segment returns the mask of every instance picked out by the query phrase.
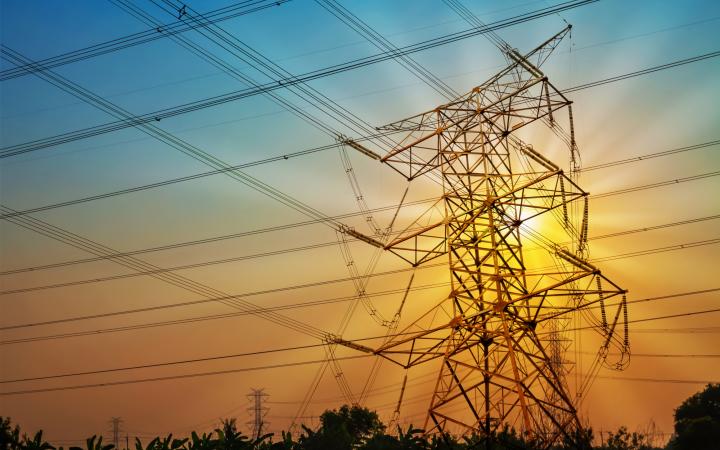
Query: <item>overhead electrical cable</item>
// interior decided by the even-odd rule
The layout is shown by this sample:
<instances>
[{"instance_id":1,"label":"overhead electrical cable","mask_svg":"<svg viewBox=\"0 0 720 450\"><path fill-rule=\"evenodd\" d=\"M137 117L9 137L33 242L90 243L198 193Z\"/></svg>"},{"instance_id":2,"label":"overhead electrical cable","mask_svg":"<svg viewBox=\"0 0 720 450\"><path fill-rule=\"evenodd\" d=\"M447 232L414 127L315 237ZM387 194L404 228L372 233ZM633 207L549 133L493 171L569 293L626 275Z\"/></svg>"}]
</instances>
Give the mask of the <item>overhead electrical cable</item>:
<instances>
[{"instance_id":1,"label":"overhead electrical cable","mask_svg":"<svg viewBox=\"0 0 720 450\"><path fill-rule=\"evenodd\" d=\"M252 88L206 99L151 113L124 118L116 122L75 132L66 133L53 137L37 140L0 149L0 158L35 150L74 140L88 137L107 132L154 122L176 115L242 98L296 85L330 74L327 70L305 75L292 76L256 88ZM566 2L562 8L566 9L593 2L598 0L585 0L573 2ZM370 60L374 63L382 60L393 59L408 52L408 50L386 54L382 59ZM554 13L545 11L544 12L529 16L522 20L528 20ZM18 62L12 61L17 64L24 65L30 65L31 61L22 61ZM355 68L355 64L351 64L342 71ZM337 73L337 66L332 71ZM201 28L195 31L202 32ZM173 36L174 39L180 36Z\"/></svg>"},{"instance_id":2,"label":"overhead electrical cable","mask_svg":"<svg viewBox=\"0 0 720 450\"><path fill-rule=\"evenodd\" d=\"M423 67L414 60L411 56L402 54L398 48L367 24L336 1L332 0L315 0L317 4L355 31L382 52L389 52L396 55L395 61L407 70L422 82L426 84L448 100L459 97L461 95L434 74Z\"/></svg>"},{"instance_id":3,"label":"overhead electrical cable","mask_svg":"<svg viewBox=\"0 0 720 450\"><path fill-rule=\"evenodd\" d=\"M714 308L710 309L695 311L659 316L628 320L627 323L638 323L678 318L691 317L708 314L712 314L720 312L720 308ZM567 328L562 331L582 331L591 330L596 331L596 326L592 325L587 326L583 326ZM539 336L554 333L557 331L551 331L547 332L540 332L536 334Z\"/></svg>"},{"instance_id":4,"label":"overhead electrical cable","mask_svg":"<svg viewBox=\"0 0 720 450\"><path fill-rule=\"evenodd\" d=\"M660 383L683 384L693 384L702 385L714 383L718 383L720 380L720 378L716 378L715 380L697 380L675 379L650 378L632 377L622 377L614 376L598 375L597 378L603 379L623 381L643 382L648 383Z\"/></svg>"},{"instance_id":5,"label":"overhead electrical cable","mask_svg":"<svg viewBox=\"0 0 720 450\"><path fill-rule=\"evenodd\" d=\"M298 201L262 182L238 170L225 173L236 180L312 218L324 220L325 224L337 230L343 231L343 225L338 222L334 221L313 208ZM58 75L50 71L43 71L36 74L45 80L110 114L122 118L132 118L131 114L123 109ZM216 169L226 169L230 166L226 163L153 125L144 124L139 126L142 131L201 162ZM274 313L263 317L308 333L313 333L316 337L323 338L328 335L314 327L307 326L293 319L282 317L271 317ZM1 46L0 50L4 58L16 64L31 63L28 59L5 46ZM236 307L244 301L234 299L228 302ZM14 211L3 208L1 212L6 213ZM15 223L22 222L23 218L17 220L9 219ZM215 291L215 296L221 292ZM248 307L251 305L242 305Z\"/></svg>"},{"instance_id":6,"label":"overhead electrical cable","mask_svg":"<svg viewBox=\"0 0 720 450\"><path fill-rule=\"evenodd\" d=\"M279 86L271 85L256 92L249 90L227 94L223 96L199 100L191 103L148 113L139 116L129 121L118 121L35 140L0 148L0 158L4 158L22 154L61 144L147 123L153 123L166 118L244 98L279 88ZM595 81L582 86L570 88L573 92L586 89L608 83L615 82L657 71L652 69L662 70L703 60L708 58L699 59L695 57L684 60L675 61L672 65L666 64L645 69L641 73L633 72L620 75L611 78ZM373 135L357 138L362 140L386 135L390 133L373 133ZM712 53L712 57L720 56L720 51ZM561 92L569 92L568 89Z\"/></svg>"},{"instance_id":7,"label":"overhead electrical cable","mask_svg":"<svg viewBox=\"0 0 720 450\"><path fill-rule=\"evenodd\" d=\"M175 303L125 310L79 316L68 317L57 319L1 326L0 331L28 328L73 322L106 318L175 308L196 305L216 301L216 299L199 300ZM668 299L672 299L709 293L720 291L720 288L712 288L708 289L697 290L630 300L626 304L633 304ZM350 296L303 302L275 307L265 307L265 309L273 309L294 308L343 301ZM409 289L403 288L376 292L367 295L380 296L402 293ZM438 283L436 284L422 285L409 288L411 292L449 285L446 283ZM618 306L619 304L606 306ZM198 317L191 317L190 320ZM157 322L160 324L165 322Z\"/></svg>"},{"instance_id":8,"label":"overhead electrical cable","mask_svg":"<svg viewBox=\"0 0 720 450\"><path fill-rule=\"evenodd\" d=\"M11 339L0 341L0 345L11 345L34 342L54 340L127 331L133 331L159 327L193 323L249 315L251 312L232 312L234 313L218 314L206 316L195 316L172 320L168 320L108 328L87 330L54 334ZM309 301L293 304L262 308L264 312L319 306L334 303L352 301L356 296L347 296L332 299ZM720 289L714 289L652 297L627 302L628 304L677 298L707 293L716 292ZM112 314L102 315L102 317L107 317L146 311L144 309ZM415 291L445 286L449 283L442 283L420 287ZM47 321L39 324L44 325L49 323L66 323L72 320ZM594 305L583 310L594 309L599 309L601 305ZM22 328L23 325L11 327L14 329ZM161 306L153 310L168 309ZM371 295L375 296L388 295L388 293ZM605 307L619 306L619 304L612 304ZM84 321L88 316L77 318ZM94 319L101 315L88 317ZM170 307L175 305L162 305Z\"/></svg>"},{"instance_id":9,"label":"overhead electrical cable","mask_svg":"<svg viewBox=\"0 0 720 450\"><path fill-rule=\"evenodd\" d=\"M217 170L223 170L223 174L309 217L322 220L329 226L335 229L342 229L342 224L327 218L324 214L255 178L239 170L233 170L229 164L154 125L145 123L134 125L142 132L149 135L205 165L209 166ZM127 111L55 73L48 71L35 72L39 77L78 98L115 117L132 119L133 115ZM0 54L14 64L29 63L28 59L4 45L0 45Z\"/></svg>"},{"instance_id":10,"label":"overhead electrical cable","mask_svg":"<svg viewBox=\"0 0 720 450\"><path fill-rule=\"evenodd\" d=\"M290 0L258 1L252 4L265 4L254 9L240 10L248 7L247 2L242 2L238 4L203 13L204 23L195 23L189 24L184 20L179 20L140 32L118 38L37 61L36 65L25 65L0 71L0 81L2 81L31 73L36 70L44 70L98 56L122 49L192 30L199 26L208 26L242 15L285 3ZM570 9L581 5L571 5L575 2L565 2L507 18L489 25L501 28L516 25L513 21L521 19L525 21L554 14L554 8ZM470 29L459 33L454 33L445 37L457 37L461 39L482 34L488 31Z\"/></svg>"},{"instance_id":11,"label":"overhead electrical cable","mask_svg":"<svg viewBox=\"0 0 720 450\"><path fill-rule=\"evenodd\" d=\"M699 223L710 220L715 220L720 218L720 215L711 215L709 216L699 217L691 219L644 227L599 235L588 238L590 240L597 240L622 236L639 233L640 232L652 231L672 227L691 224Z\"/></svg>"},{"instance_id":12,"label":"overhead electrical cable","mask_svg":"<svg viewBox=\"0 0 720 450\"><path fill-rule=\"evenodd\" d=\"M39 341L50 340L134 330L228 318L263 312L310 307L353 300L356 296L349 296L315 301L308 301L294 304L260 308L254 310L162 321L117 327L21 338L0 341L0 345L8 345ZM220 301L233 297L247 297L337 283L342 282L347 282L350 278L337 279L271 289L240 294L234 296L213 298L201 300L121 311L103 314L98 314L1 327L0 331L49 325L145 312L200 304L208 302ZM634 300L627 302L628 304L716 292L720 289L714 288ZM605 258L619 259L619 256L630 257L649 255L653 253L646 251L613 256ZM376 273L371 276L381 276L412 271L408 268ZM430 289L441 287L447 283L418 286L418 290ZM406 291L405 290L388 291L367 295L374 296L379 296ZM443 263L424 265L422 268L442 267ZM667 247L658 248L658 253L669 251ZM678 250L691 247L680 247L673 249ZM606 305L606 307L619 306L619 305ZM719 239L713 243L720 243Z\"/></svg>"},{"instance_id":13,"label":"overhead electrical cable","mask_svg":"<svg viewBox=\"0 0 720 450\"><path fill-rule=\"evenodd\" d=\"M74 322L143 313L200 305L220 300L222 298L215 298L158 305L106 313L101 313L57 319L11 325L0 326L0 331L5 331L35 327L62 324ZM355 295L315 300L307 300L300 302L259 308L258 311L271 311L319 306L348 301L355 299ZM207 316L197 316L174 320L167 320L159 322L131 325L129 327L145 328L170 324L185 323L231 317L250 314L250 312L239 311L230 313ZM366 294L370 297L380 297L395 294L401 294L407 291L414 292L448 286L450 283L444 282L416 286L410 289L397 289L380 291ZM105 330L95 330L86 334L97 334ZM9 341L0 341L0 346L4 343L12 343ZM280 290L288 290L283 288L276 288ZM273 290L265 293L277 292Z\"/></svg>"},{"instance_id":14,"label":"overhead electrical cable","mask_svg":"<svg viewBox=\"0 0 720 450\"><path fill-rule=\"evenodd\" d=\"M0 272L0 276L44 270L80 264L102 261L112 258L163 251L190 246L210 243L239 238L260 234L280 231L317 224L318 221L306 221L230 234L216 236L158 246L143 248L111 255L77 259L42 265L17 268ZM598 240L685 225L699 223L706 221L719 219L720 215L707 216L662 224L621 231L590 237L589 240ZM388 211L396 209L399 205L392 205L384 207L371 209L370 212ZM360 215L361 211L332 217L339 219L344 219ZM429 200L420 200L416 202L406 202L405 205L426 204ZM246 259L251 259L253 255L247 255ZM265 256L261 252L258 257Z\"/></svg>"},{"instance_id":15,"label":"overhead electrical cable","mask_svg":"<svg viewBox=\"0 0 720 450\"><path fill-rule=\"evenodd\" d=\"M98 256L106 256L121 253L116 250L75 234L31 216L22 216L6 220L19 226L66 244ZM222 297L227 299L218 302L234 308L244 310L257 310L259 306L245 300L228 294L178 274L165 272L157 272L149 276L206 298ZM266 313L257 313L257 316L295 331L321 339L325 338L328 334L317 328L277 313L268 312ZM159 267L131 256L110 259L115 263L136 271L159 270ZM5 213L14 211L0 205L0 212Z\"/></svg>"},{"instance_id":16,"label":"overhead electrical cable","mask_svg":"<svg viewBox=\"0 0 720 450\"><path fill-rule=\"evenodd\" d=\"M275 232L313 225L320 223L316 220L309 220L287 224L263 228L249 231L211 237L189 241L187 241L123 252L107 256L103 256L86 258L23 268L11 269L0 272L0 276L8 275L32 271L36 271L78 264L101 261L113 258L167 250L189 246L215 242L231 239L240 238L265 233ZM363 212L354 212L331 216L337 220L345 219L360 216ZM387 206L370 209L369 212L378 212L395 210L400 206L396 204ZM410 206L427 204L428 200L423 199L418 201L406 202L403 205ZM19 217L25 214L18 214Z\"/></svg>"},{"instance_id":17,"label":"overhead electrical cable","mask_svg":"<svg viewBox=\"0 0 720 450\"><path fill-rule=\"evenodd\" d=\"M269 369L293 367L302 365L317 364L324 363L324 359L317 360L294 362L270 365L221 370L177 375L144 378L131 380L111 381L100 383L91 383L66 386L10 391L0 392L0 396L4 396L35 393L69 390L96 387L104 387L138 383L192 378L206 376L244 372ZM631 320L631 323L643 322L661 320L672 318L692 316L717 312L720 312L720 308L709 310L695 311L678 314L653 317ZM368 354L336 358L342 360L358 359L373 356ZM580 329L587 329L594 328L594 326L587 326ZM82 375L89 375L92 371L87 371ZM355 339L355 341L359 341L363 339Z\"/></svg>"},{"instance_id":18,"label":"overhead electrical cable","mask_svg":"<svg viewBox=\"0 0 720 450\"><path fill-rule=\"evenodd\" d=\"M35 61L35 64L28 64L0 71L0 81L5 81L10 79L27 75L39 70L45 70L95 57L167 37L179 33L183 33L192 29L198 25L189 25L180 20L138 32L72 51ZM243 1L204 13L209 23L216 23L285 4L292 0L258 0L254 1Z\"/></svg>"},{"instance_id":19,"label":"overhead electrical cable","mask_svg":"<svg viewBox=\"0 0 720 450\"><path fill-rule=\"evenodd\" d=\"M719 176L720 174L720 170L712 172L681 178L649 184L621 189L598 194L591 195L590 197L595 199L599 198L603 198L616 195L634 192L677 184L692 181Z\"/></svg>"},{"instance_id":20,"label":"overhead electrical cable","mask_svg":"<svg viewBox=\"0 0 720 450\"><path fill-rule=\"evenodd\" d=\"M82 371L42 376L28 377L5 380L0 380L0 384L23 382L72 377L125 371L163 367L188 364L231 359L235 359L243 357L254 356L316 348L323 346L323 342L317 344L313 344L247 352L188 359L178 360L166 362L145 364L88 371Z\"/></svg>"},{"instance_id":21,"label":"overhead electrical cable","mask_svg":"<svg viewBox=\"0 0 720 450\"><path fill-rule=\"evenodd\" d=\"M700 55L644 69L596 81L574 86L570 88L563 90L564 93L570 93L619 81L635 77L652 73L659 71L713 58L720 56L720 51L715 51Z\"/></svg>"},{"instance_id":22,"label":"overhead electrical cable","mask_svg":"<svg viewBox=\"0 0 720 450\"><path fill-rule=\"evenodd\" d=\"M0 296L5 295L80 285L129 278L146 275L153 275L182 270L240 261L250 259L332 246L336 245L336 242L328 242L300 247L267 252L259 254L220 259L166 268L154 267L148 270L140 270L130 273L54 284L0 291ZM632 256L639 256L714 244L718 243L719 239L709 239L700 241L696 241L664 247L593 259L592 261L599 262L625 258ZM117 258L124 258L137 252L116 252L93 258L93 260L113 260ZM17 212L6 207L0 207L0 212L4 214L0 218L11 221L15 220L19 217L3 217ZM622 193L638 191L639 187L626 190L614 191L609 195L618 195ZM632 232L642 232L670 226L666 224L648 229L639 229ZM657 187L676 183L674 181L666 183L656 183L648 186ZM699 222L696 220L683 222L683 224ZM18 273L19 269L11 272ZM709 216L713 219L717 216Z\"/></svg>"},{"instance_id":23,"label":"overhead electrical cable","mask_svg":"<svg viewBox=\"0 0 720 450\"><path fill-rule=\"evenodd\" d=\"M218 169L165 180L104 193L32 208L20 211L8 217L45 211L58 208L70 206L113 197L157 188L188 181L273 162L284 161L292 157L302 156L331 149L337 148L340 144L327 145L264 159ZM652 153L639 157L614 161L590 167L582 170L593 170L650 159L656 157L669 155L685 151L703 148L720 143L720 139L700 144ZM717 176L717 172L702 174L675 180L660 182L658 186L678 183L715 176ZM602 193L595 197L614 195L613 193ZM648 184L639 188L630 188L640 190L646 188ZM0 216L1 220L7 216Z\"/></svg>"},{"instance_id":24,"label":"overhead electrical cable","mask_svg":"<svg viewBox=\"0 0 720 450\"><path fill-rule=\"evenodd\" d=\"M212 37L203 30L196 30L215 44L219 45L244 62L270 78L276 80L293 75L244 43L235 36L215 25L206 28ZM317 107L335 120L340 117L345 121L345 125L354 130L366 133L374 131L371 125L318 91L308 85L299 84L288 88L288 89L312 105ZM371 315L376 316L376 310L371 304L369 299L363 297L365 280L369 277L361 277L359 272L350 270L358 295L358 299L369 311ZM195 11L188 4L178 4L165 0L164 3L170 7L169 13L174 14L176 10L186 12L180 15L196 21L202 20L203 16ZM349 402L354 403L354 398L351 389L336 361L333 360L332 370L341 389L345 394ZM350 304L347 312L335 335L342 336L358 301L354 301ZM380 138L381 142L380 147L384 150L395 147L397 143ZM342 245L347 246L343 228L337 234ZM377 261L377 257L368 269L366 275L372 272ZM355 268L352 258L345 261L350 269ZM331 345L325 350L331 358L334 350ZM343 247L345 256L349 255L350 249ZM150 0L154 3L164 9L156 0ZM324 364L319 371L325 372ZM377 250L376 254L378 258L381 252ZM113 0L126 4L123 0ZM436 174L427 174L432 178Z\"/></svg>"},{"instance_id":25,"label":"overhead electrical cable","mask_svg":"<svg viewBox=\"0 0 720 450\"><path fill-rule=\"evenodd\" d=\"M339 232L343 233L347 230L343 224L333 221L316 210L240 171L235 170L226 174L239 181L300 212L313 218L325 219L324 223ZM121 118L132 117L128 112L71 82L49 71L44 71L38 76L82 99L104 111ZM139 127L144 132L175 148L199 161L216 168L227 168L228 165L209 154L175 137L153 125L144 124ZM307 334L314 334L317 338L326 339L329 334L295 320L281 316L275 317L276 313L270 313L270 317L263 313L258 317L263 317ZM29 61L17 53L3 46L2 53L5 58L15 63L25 63ZM233 299L224 302L237 306L238 302L246 311L249 305L243 300ZM18 223L18 221L10 219L14 223ZM23 218L19 218L21 223ZM161 275L160 279L164 279Z\"/></svg>"},{"instance_id":26,"label":"overhead electrical cable","mask_svg":"<svg viewBox=\"0 0 720 450\"><path fill-rule=\"evenodd\" d=\"M276 81L285 78L292 78L294 75L216 24L211 24L206 27L194 29L199 34L271 80ZM298 83L286 87L289 91L333 120L357 134L374 135L382 149L392 148L397 144L382 134L377 134L371 125L334 101L312 87L304 83ZM182 36L172 36L176 42L242 82L257 87L258 83L210 51ZM197 13L187 3L175 6L168 2L170 10L154 1L152 2L173 15L183 10L182 19L191 22L203 23L205 17ZM158 24L157 20L139 7L125 0L110 0L145 23L154 26ZM312 123L319 126L335 139L343 133L311 116ZM285 100L285 104L293 108L292 112L302 115L309 114Z\"/></svg>"},{"instance_id":27,"label":"overhead electrical cable","mask_svg":"<svg viewBox=\"0 0 720 450\"><path fill-rule=\"evenodd\" d=\"M7 396L47 392L51 392L73 390L89 388L106 387L151 382L196 378L201 377L227 374L240 373L264 370L319 364L324 363L324 359L310 360L249 367L201 372L175 375L152 377L127 380L111 381L70 386L64 386L49 388L28 389L22 390L0 392L0 396ZM351 360L367 358L371 356L363 354L351 356L338 357L337 360Z\"/></svg>"},{"instance_id":28,"label":"overhead electrical cable","mask_svg":"<svg viewBox=\"0 0 720 450\"><path fill-rule=\"evenodd\" d=\"M633 358L639 357L644 358L665 358L696 359L694 358L703 359L709 359L720 358L720 354L666 354L644 353L639 353L633 352L632 355ZM596 355L596 352L581 352L579 353L590 355ZM619 356L614 354L610 354L607 356Z\"/></svg>"},{"instance_id":29,"label":"overhead electrical cable","mask_svg":"<svg viewBox=\"0 0 720 450\"><path fill-rule=\"evenodd\" d=\"M586 166L579 169L580 172L585 172L612 167L625 164L633 163L670 155L716 146L720 144L720 140L713 140L697 144L675 148L659 152L651 153L629 158Z\"/></svg>"}]
</instances>

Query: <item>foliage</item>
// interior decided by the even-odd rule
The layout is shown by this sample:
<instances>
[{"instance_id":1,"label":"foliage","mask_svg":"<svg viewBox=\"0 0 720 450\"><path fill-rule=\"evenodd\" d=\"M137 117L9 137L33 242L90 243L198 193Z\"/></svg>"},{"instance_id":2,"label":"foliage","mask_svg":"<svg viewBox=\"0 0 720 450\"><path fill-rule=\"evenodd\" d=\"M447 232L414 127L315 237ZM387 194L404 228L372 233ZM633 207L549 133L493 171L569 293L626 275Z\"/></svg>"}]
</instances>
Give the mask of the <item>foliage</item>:
<instances>
[{"instance_id":1,"label":"foliage","mask_svg":"<svg viewBox=\"0 0 720 450\"><path fill-rule=\"evenodd\" d=\"M610 432L604 444L600 449L605 450L652 450L647 441L647 437L645 435L635 432L629 433L626 427L620 427L616 433Z\"/></svg>"},{"instance_id":2,"label":"foliage","mask_svg":"<svg viewBox=\"0 0 720 450\"><path fill-rule=\"evenodd\" d=\"M673 450L711 450L716 449L720 440L720 384L708 384L703 391L697 393L685 400L675 411L674 417L675 421L675 435L668 447Z\"/></svg>"},{"instance_id":3,"label":"foliage","mask_svg":"<svg viewBox=\"0 0 720 450\"><path fill-rule=\"evenodd\" d=\"M12 426L10 418L6 418L0 417L0 450L16 450L20 448L20 429L18 425Z\"/></svg>"},{"instance_id":4,"label":"foliage","mask_svg":"<svg viewBox=\"0 0 720 450\"><path fill-rule=\"evenodd\" d=\"M80 447L70 447L70 450L110 450L114 448L114 444L110 444L102 445L102 436L98 437L94 435L86 440L86 448L84 449Z\"/></svg>"},{"instance_id":5,"label":"foliage","mask_svg":"<svg viewBox=\"0 0 720 450\"><path fill-rule=\"evenodd\" d=\"M380 434L386 429L375 412L361 407L344 405L338 410L327 410L320 417L321 427L317 432L303 426L304 432L299 441L303 448L308 450L333 449L342 450L359 448L375 436Z\"/></svg>"},{"instance_id":6,"label":"foliage","mask_svg":"<svg viewBox=\"0 0 720 450\"><path fill-rule=\"evenodd\" d=\"M276 442L271 433L254 439L237 430L235 419L224 420L221 427L209 433L198 434L193 431L189 438L157 437L144 445L138 438L135 442L135 450L356 450L536 450L536 446L511 428L505 428L488 436L477 434L460 437L441 435L426 436L423 430L411 426L404 430L399 427L394 435L384 433L386 428L375 412L362 407L345 405L336 410L325 411L320 418L321 425L316 431L304 426L297 440L289 433L284 431ZM720 384L708 384L705 389L686 399L675 411L675 435L668 445L666 450L715 450L720 439ZM599 447L592 447L593 433L591 429L580 429L550 450L654 450L645 434L628 431L626 427L620 427L617 431L601 437L602 442ZM20 427L12 424L10 418L0 416L0 450L56 450L54 446L44 440L42 429L32 436L22 433ZM86 440L85 448L71 446L69 450L115 450L113 444L103 444L102 437L94 436Z\"/></svg>"}]
</instances>

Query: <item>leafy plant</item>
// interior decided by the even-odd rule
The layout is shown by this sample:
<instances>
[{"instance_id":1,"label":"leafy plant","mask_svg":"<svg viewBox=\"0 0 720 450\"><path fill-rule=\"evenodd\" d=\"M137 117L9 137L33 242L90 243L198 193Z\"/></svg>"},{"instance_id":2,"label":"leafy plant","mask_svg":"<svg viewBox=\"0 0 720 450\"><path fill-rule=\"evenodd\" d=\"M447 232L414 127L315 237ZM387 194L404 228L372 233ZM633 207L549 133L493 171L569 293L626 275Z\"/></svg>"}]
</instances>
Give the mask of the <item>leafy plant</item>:
<instances>
[{"instance_id":1,"label":"leafy plant","mask_svg":"<svg viewBox=\"0 0 720 450\"><path fill-rule=\"evenodd\" d=\"M102 436L99 437L94 435L86 440L86 449L82 449L81 447L77 447L73 446L68 450L110 450L114 448L114 444L110 444L102 445Z\"/></svg>"}]
</instances>

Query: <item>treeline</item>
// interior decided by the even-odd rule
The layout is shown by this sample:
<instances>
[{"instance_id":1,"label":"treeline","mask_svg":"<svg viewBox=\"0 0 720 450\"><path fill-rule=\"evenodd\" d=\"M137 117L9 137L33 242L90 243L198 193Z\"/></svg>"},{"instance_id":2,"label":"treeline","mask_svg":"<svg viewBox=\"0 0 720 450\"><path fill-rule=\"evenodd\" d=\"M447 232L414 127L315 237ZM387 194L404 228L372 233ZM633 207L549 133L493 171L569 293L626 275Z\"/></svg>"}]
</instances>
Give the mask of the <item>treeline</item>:
<instances>
[{"instance_id":1,"label":"treeline","mask_svg":"<svg viewBox=\"0 0 720 450\"><path fill-rule=\"evenodd\" d=\"M238 431L234 419L223 420L223 426L212 432L199 435L194 432L188 437L178 438L171 436L157 437L144 444L139 439L135 439L135 450L347 450L353 449L374 450L457 450L464 449L501 450L535 450L539 448L510 429L488 436L473 435L460 437L434 435L426 438L421 430L411 427L404 430L398 428L396 434L388 434L385 426L378 418L376 413L365 408L344 406L337 410L327 411L320 416L321 425L316 431L305 427L297 439L284 432L277 438L270 434L253 439ZM610 433L605 446L591 447L592 433L587 431L581 436L576 436L573 443L567 442L553 448L557 450L589 450L594 448L606 450L653 450L645 444L646 438L642 435L621 429L616 433ZM32 436L22 434L18 425L13 426L7 418L0 422L2 429L2 450L66 450L62 447L56 447L44 440L42 430ZM112 444L103 443L102 437L93 436L87 440L84 447L71 447L67 450L116 450Z\"/></svg>"},{"instance_id":2,"label":"treeline","mask_svg":"<svg viewBox=\"0 0 720 450\"><path fill-rule=\"evenodd\" d=\"M254 439L237 430L235 419L224 420L221 427L209 433L198 434L194 432L188 437L178 438L172 436L158 437L145 444L136 438L133 450L350 450L354 449L373 450L540 450L536 444L509 428L488 436L476 434L461 437L436 435L425 436L422 430L411 427L404 429L399 428L390 434L375 412L362 407L345 405L338 409L325 411L320 418L320 426L316 431L303 426L300 435L296 438L285 432L278 436L270 434ZM709 384L705 389L684 401L675 411L675 434L667 445L666 450L720 450L720 384ZM618 431L604 435L600 446L593 446L593 430L583 430L565 441L554 446L551 450L663 450L651 446L646 435L639 433L630 433L622 426ZM22 433L19 426L12 424L11 419L0 417L0 450L65 450L44 440L42 431L29 435ZM66 450L117 450L112 444L103 443L102 437L93 436L87 440L84 447L70 447Z\"/></svg>"}]
</instances>

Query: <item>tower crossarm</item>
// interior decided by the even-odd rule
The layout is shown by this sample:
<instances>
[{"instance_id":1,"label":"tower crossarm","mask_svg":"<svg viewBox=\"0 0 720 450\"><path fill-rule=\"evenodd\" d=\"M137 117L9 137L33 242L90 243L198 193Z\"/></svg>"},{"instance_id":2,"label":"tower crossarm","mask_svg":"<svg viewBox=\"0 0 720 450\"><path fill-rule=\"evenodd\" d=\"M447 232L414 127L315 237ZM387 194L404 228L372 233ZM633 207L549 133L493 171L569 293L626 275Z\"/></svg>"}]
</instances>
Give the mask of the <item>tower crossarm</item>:
<instances>
[{"instance_id":1,"label":"tower crossarm","mask_svg":"<svg viewBox=\"0 0 720 450\"><path fill-rule=\"evenodd\" d=\"M522 223L533 219L540 215L566 206L572 202L588 195L559 169L533 150L525 148L524 152L532 151L538 166L532 173L517 176L509 182L507 190L491 196L484 195L478 196L476 201L461 192L449 193L437 200L453 203L455 207L446 209L446 214L452 214L422 227L417 220L383 247L414 266L421 265L447 253L447 240L461 242L466 239L469 245L481 240L482 236L467 238L468 228L473 227L481 217L491 210L502 220L495 223L495 229L501 231L519 227ZM382 244L363 236L358 238L378 247ZM568 257L575 258L572 254L567 253ZM573 226L568 222L567 227Z\"/></svg>"},{"instance_id":2,"label":"tower crossarm","mask_svg":"<svg viewBox=\"0 0 720 450\"><path fill-rule=\"evenodd\" d=\"M540 68L551 54L564 38L572 30L572 25L568 24L566 27L527 53L523 55L516 49L506 43L503 53L509 58L511 64L492 78L485 82L482 86L496 82L502 78L521 68L537 75L544 76Z\"/></svg>"},{"instance_id":3,"label":"tower crossarm","mask_svg":"<svg viewBox=\"0 0 720 450\"><path fill-rule=\"evenodd\" d=\"M484 143L495 145L520 129L552 114L556 111L572 103L545 78L531 78L511 80L481 88L475 88L461 100L440 107L412 118L401 120L397 126L391 126L385 129L402 128L409 124L406 137L398 146L382 157L381 161L391 166L410 181L468 154L474 146Z\"/></svg>"}]
</instances>

